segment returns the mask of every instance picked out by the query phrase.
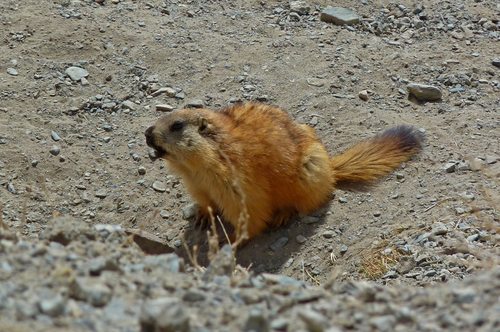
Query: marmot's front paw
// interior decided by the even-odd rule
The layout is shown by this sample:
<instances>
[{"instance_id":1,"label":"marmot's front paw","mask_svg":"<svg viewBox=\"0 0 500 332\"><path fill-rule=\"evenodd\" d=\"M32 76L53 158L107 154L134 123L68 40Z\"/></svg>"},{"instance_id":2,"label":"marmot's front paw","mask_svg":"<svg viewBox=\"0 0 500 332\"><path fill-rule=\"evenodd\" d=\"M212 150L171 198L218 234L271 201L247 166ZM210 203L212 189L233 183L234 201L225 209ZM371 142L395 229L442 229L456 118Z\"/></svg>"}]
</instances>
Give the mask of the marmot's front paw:
<instances>
[{"instance_id":1,"label":"marmot's front paw","mask_svg":"<svg viewBox=\"0 0 500 332\"><path fill-rule=\"evenodd\" d=\"M208 228L211 222L211 217L207 207L200 207L197 213L195 221L196 224L199 224L202 229ZM215 217L213 210L212 212L214 219Z\"/></svg>"}]
</instances>

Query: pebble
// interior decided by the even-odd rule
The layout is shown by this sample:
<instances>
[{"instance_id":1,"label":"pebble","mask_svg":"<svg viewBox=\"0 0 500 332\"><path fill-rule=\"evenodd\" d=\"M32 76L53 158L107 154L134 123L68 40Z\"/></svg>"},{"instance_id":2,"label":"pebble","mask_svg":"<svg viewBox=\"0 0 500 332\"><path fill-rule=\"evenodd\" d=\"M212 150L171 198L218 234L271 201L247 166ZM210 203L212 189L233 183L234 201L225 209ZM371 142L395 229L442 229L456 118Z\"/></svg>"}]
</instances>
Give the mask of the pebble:
<instances>
[{"instance_id":1,"label":"pebble","mask_svg":"<svg viewBox=\"0 0 500 332\"><path fill-rule=\"evenodd\" d=\"M183 216L183 218L187 220L188 219L195 217L199 209L199 205L196 203L192 203L187 205L182 208Z\"/></svg>"},{"instance_id":2,"label":"pebble","mask_svg":"<svg viewBox=\"0 0 500 332\"><path fill-rule=\"evenodd\" d=\"M339 197L338 201L341 203L348 203L348 199L343 197Z\"/></svg>"},{"instance_id":3,"label":"pebble","mask_svg":"<svg viewBox=\"0 0 500 332\"><path fill-rule=\"evenodd\" d=\"M189 108L190 107L199 108L203 108L204 104L203 106L203 101L201 100L195 100L188 103Z\"/></svg>"},{"instance_id":4,"label":"pebble","mask_svg":"<svg viewBox=\"0 0 500 332\"><path fill-rule=\"evenodd\" d=\"M318 332L325 331L330 324L328 319L320 313L310 309L304 309L297 312L298 317L305 323L309 331Z\"/></svg>"},{"instance_id":5,"label":"pebble","mask_svg":"<svg viewBox=\"0 0 500 332\"><path fill-rule=\"evenodd\" d=\"M136 111L137 107L137 104L129 100L126 100L122 102L121 107L123 109L128 109L132 111Z\"/></svg>"},{"instance_id":6,"label":"pebble","mask_svg":"<svg viewBox=\"0 0 500 332\"><path fill-rule=\"evenodd\" d=\"M190 289L186 291L182 297L182 300L188 302L198 302L203 301L206 299L206 295L203 291L195 289Z\"/></svg>"},{"instance_id":7,"label":"pebble","mask_svg":"<svg viewBox=\"0 0 500 332\"><path fill-rule=\"evenodd\" d=\"M152 184L152 188L157 191L160 192L165 192L167 189L166 185L162 182L160 181L156 181Z\"/></svg>"},{"instance_id":8,"label":"pebble","mask_svg":"<svg viewBox=\"0 0 500 332\"><path fill-rule=\"evenodd\" d=\"M108 192L107 191L106 189L102 189L98 190L95 194L95 197L101 198L105 198L106 197Z\"/></svg>"},{"instance_id":9,"label":"pebble","mask_svg":"<svg viewBox=\"0 0 500 332\"><path fill-rule=\"evenodd\" d=\"M323 9L320 15L320 20L324 22L333 23L339 25L351 25L359 23L359 18L356 14L345 8L328 6Z\"/></svg>"},{"instance_id":10,"label":"pebble","mask_svg":"<svg viewBox=\"0 0 500 332\"><path fill-rule=\"evenodd\" d=\"M140 166L138 169L138 173L139 175L143 175L146 174L146 168L144 166Z\"/></svg>"},{"instance_id":11,"label":"pebble","mask_svg":"<svg viewBox=\"0 0 500 332\"><path fill-rule=\"evenodd\" d=\"M61 151L60 148L54 145L49 151L52 155L56 156L59 155L60 151Z\"/></svg>"},{"instance_id":12,"label":"pebble","mask_svg":"<svg viewBox=\"0 0 500 332\"><path fill-rule=\"evenodd\" d=\"M493 65L500 68L500 58L496 59L493 59L492 61L492 65Z\"/></svg>"},{"instance_id":13,"label":"pebble","mask_svg":"<svg viewBox=\"0 0 500 332\"><path fill-rule=\"evenodd\" d=\"M374 210L373 215L375 217L380 217L381 215L381 211L377 211L379 210L375 211Z\"/></svg>"},{"instance_id":14,"label":"pebble","mask_svg":"<svg viewBox=\"0 0 500 332\"><path fill-rule=\"evenodd\" d=\"M53 296L50 298L42 299L39 304L40 313L41 312L50 316L55 317L56 317L62 314L65 308L65 304L62 297L58 294L59 295Z\"/></svg>"},{"instance_id":15,"label":"pebble","mask_svg":"<svg viewBox=\"0 0 500 332\"><path fill-rule=\"evenodd\" d=\"M493 156L487 156L485 160L485 163L488 164L495 164L497 162L498 158Z\"/></svg>"},{"instance_id":16,"label":"pebble","mask_svg":"<svg viewBox=\"0 0 500 332\"><path fill-rule=\"evenodd\" d=\"M65 74L70 77L73 81L79 81L83 78L84 78L88 77L89 74L86 70L79 67L70 67L65 70Z\"/></svg>"},{"instance_id":17,"label":"pebble","mask_svg":"<svg viewBox=\"0 0 500 332\"><path fill-rule=\"evenodd\" d=\"M302 1L291 1L290 4L290 11L293 12L294 12L300 15L306 15L310 13L311 8L306 2Z\"/></svg>"},{"instance_id":18,"label":"pebble","mask_svg":"<svg viewBox=\"0 0 500 332\"><path fill-rule=\"evenodd\" d=\"M307 238L305 236L301 235L297 235L296 237L296 241L301 244L305 243L307 240Z\"/></svg>"},{"instance_id":19,"label":"pebble","mask_svg":"<svg viewBox=\"0 0 500 332\"><path fill-rule=\"evenodd\" d=\"M327 231L323 232L322 236L325 238L332 238L335 234L335 232L331 231Z\"/></svg>"},{"instance_id":20,"label":"pebble","mask_svg":"<svg viewBox=\"0 0 500 332\"><path fill-rule=\"evenodd\" d=\"M310 224L319 222L320 220L319 218L311 216L306 216L301 219L302 224L303 223L306 224Z\"/></svg>"},{"instance_id":21,"label":"pebble","mask_svg":"<svg viewBox=\"0 0 500 332\"><path fill-rule=\"evenodd\" d=\"M7 73L13 76L18 76L18 73L16 69L12 68L7 68Z\"/></svg>"},{"instance_id":22,"label":"pebble","mask_svg":"<svg viewBox=\"0 0 500 332\"><path fill-rule=\"evenodd\" d=\"M288 243L289 239L286 237L282 237L280 238L269 246L271 250L275 252L281 249Z\"/></svg>"},{"instance_id":23,"label":"pebble","mask_svg":"<svg viewBox=\"0 0 500 332\"><path fill-rule=\"evenodd\" d=\"M191 332L189 315L187 311L180 301L174 298L161 297L155 299L146 301L142 304L140 312L139 320L141 327L141 331L172 332L178 331L179 332Z\"/></svg>"},{"instance_id":24,"label":"pebble","mask_svg":"<svg viewBox=\"0 0 500 332\"><path fill-rule=\"evenodd\" d=\"M442 95L442 93L440 89L434 86L414 83L410 83L407 87L409 92L412 94L419 100L427 101L432 100L437 100L441 99Z\"/></svg>"},{"instance_id":25,"label":"pebble","mask_svg":"<svg viewBox=\"0 0 500 332\"><path fill-rule=\"evenodd\" d=\"M340 249L340 253L343 254L345 254L348 250L348 249L347 245L342 245Z\"/></svg>"},{"instance_id":26,"label":"pebble","mask_svg":"<svg viewBox=\"0 0 500 332\"><path fill-rule=\"evenodd\" d=\"M58 134L54 131L51 131L51 136L54 141L60 141L61 139Z\"/></svg>"},{"instance_id":27,"label":"pebble","mask_svg":"<svg viewBox=\"0 0 500 332\"><path fill-rule=\"evenodd\" d=\"M448 163L442 168L448 173L452 173L455 172L456 167L456 163L452 162Z\"/></svg>"},{"instance_id":28,"label":"pebble","mask_svg":"<svg viewBox=\"0 0 500 332\"><path fill-rule=\"evenodd\" d=\"M369 320L369 324L377 330L380 331L390 331L394 330L395 324L396 326L397 321L396 317L392 315L382 315L384 316L374 317Z\"/></svg>"},{"instance_id":29,"label":"pebble","mask_svg":"<svg viewBox=\"0 0 500 332\"><path fill-rule=\"evenodd\" d=\"M111 300L112 296L112 292L110 288L100 281L100 279L92 277L77 277L71 284L69 290L69 294L72 298L89 302L92 305L96 307L101 307L107 304Z\"/></svg>"},{"instance_id":30,"label":"pebble","mask_svg":"<svg viewBox=\"0 0 500 332\"><path fill-rule=\"evenodd\" d=\"M247 319L243 328L243 331L248 332L254 331L255 332L269 332L269 320L268 315L264 314L263 310L259 307L255 307L250 310L249 315Z\"/></svg>"},{"instance_id":31,"label":"pebble","mask_svg":"<svg viewBox=\"0 0 500 332\"><path fill-rule=\"evenodd\" d=\"M9 192L13 193L11 194L15 194L17 193L13 184L8 184L7 188Z\"/></svg>"},{"instance_id":32,"label":"pebble","mask_svg":"<svg viewBox=\"0 0 500 332\"><path fill-rule=\"evenodd\" d=\"M363 90L359 92L358 97L361 99L366 101L367 99L368 101L368 92L367 90Z\"/></svg>"},{"instance_id":33,"label":"pebble","mask_svg":"<svg viewBox=\"0 0 500 332\"><path fill-rule=\"evenodd\" d=\"M170 216L168 212L169 211L163 210L160 211L160 216L165 219L168 219Z\"/></svg>"},{"instance_id":34,"label":"pebble","mask_svg":"<svg viewBox=\"0 0 500 332\"><path fill-rule=\"evenodd\" d=\"M155 106L155 110L157 111L170 112L174 110L174 107L168 104L159 104Z\"/></svg>"},{"instance_id":35,"label":"pebble","mask_svg":"<svg viewBox=\"0 0 500 332\"><path fill-rule=\"evenodd\" d=\"M38 159L37 161L36 159L31 162L32 167L36 167L38 164Z\"/></svg>"}]
</instances>

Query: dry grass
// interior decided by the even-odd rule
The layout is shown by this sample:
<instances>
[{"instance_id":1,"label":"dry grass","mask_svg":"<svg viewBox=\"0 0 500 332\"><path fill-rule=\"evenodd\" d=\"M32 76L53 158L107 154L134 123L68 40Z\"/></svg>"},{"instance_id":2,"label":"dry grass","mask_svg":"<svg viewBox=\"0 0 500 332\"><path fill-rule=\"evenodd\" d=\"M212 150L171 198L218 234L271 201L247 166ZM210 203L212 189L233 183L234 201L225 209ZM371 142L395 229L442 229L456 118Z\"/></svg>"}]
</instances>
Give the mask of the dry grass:
<instances>
[{"instance_id":1,"label":"dry grass","mask_svg":"<svg viewBox=\"0 0 500 332\"><path fill-rule=\"evenodd\" d=\"M59 212L55 210L55 208L54 204L50 198L50 197L46 184L46 179L44 175L41 175L41 180L43 189L47 200L51 207L53 218L57 218L59 216Z\"/></svg>"},{"instance_id":2,"label":"dry grass","mask_svg":"<svg viewBox=\"0 0 500 332\"><path fill-rule=\"evenodd\" d=\"M362 271L371 279L375 279L384 275L389 271L390 267L396 265L399 261L403 255L398 251L394 248L390 248L392 253L388 254L383 254L380 248L372 250L369 254L361 254L363 259L362 266Z\"/></svg>"}]
</instances>

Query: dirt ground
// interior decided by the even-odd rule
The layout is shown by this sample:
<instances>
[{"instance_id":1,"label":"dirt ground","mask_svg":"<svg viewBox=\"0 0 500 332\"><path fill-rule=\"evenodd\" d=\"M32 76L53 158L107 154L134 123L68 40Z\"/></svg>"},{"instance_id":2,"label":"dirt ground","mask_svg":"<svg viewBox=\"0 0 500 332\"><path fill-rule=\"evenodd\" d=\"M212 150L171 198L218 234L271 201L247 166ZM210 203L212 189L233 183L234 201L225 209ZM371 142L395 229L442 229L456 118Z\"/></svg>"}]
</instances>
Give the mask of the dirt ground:
<instances>
[{"instance_id":1,"label":"dirt ground","mask_svg":"<svg viewBox=\"0 0 500 332\"><path fill-rule=\"evenodd\" d=\"M221 109L234 102L260 101L281 107L299 122L311 125L332 155L397 124L415 125L426 137L423 151L367 192L335 190L333 201L315 213L292 220L288 226L266 233L237 252L237 262L258 272L272 272L321 284L336 274L345 279L370 279L366 266L374 253L384 252L389 260L399 247L414 255L429 253L431 263L447 270L450 279L460 279L484 265L459 264L456 270L447 258L479 263L486 261L481 255L446 249L448 238L421 241L437 222L448 226L451 240L473 242L468 237L485 232L484 241L473 244L489 257L496 257L496 232L484 228L483 220L499 222L494 203L499 192L500 136L500 69L491 62L500 56L498 21L500 6L497 1L420 1L421 11L410 1L345 1L339 4L321 0L307 1L311 9L305 16L290 12L289 1L109 1L58 0L54 1L0 1L0 199L3 221L29 238L37 238L55 211L94 224L112 224L133 229L147 221L146 229L183 254L179 242L183 234L189 246L200 244L199 262L206 264L206 234L183 217L182 209L192 202L181 181L169 174L162 161L151 162L143 131L164 113L155 109L157 104L169 104L175 111L200 102L208 109ZM340 26L319 21L319 12L328 5L346 7L361 17L361 23L351 26ZM421 102L408 95L407 83L433 84L444 92L441 101ZM423 267L420 276L389 278L375 278L381 283L425 284L437 282ZM67 68L77 66L89 72L85 81L74 81L65 74ZM172 87L175 93L152 96L159 87ZM153 190L154 181L162 181L165 191ZM368 91L367 101L358 96L363 89ZM482 213L474 215L472 207L479 207ZM155 208L163 211L151 220ZM56 145L61 152L51 151Z\"/></svg>"}]
</instances>

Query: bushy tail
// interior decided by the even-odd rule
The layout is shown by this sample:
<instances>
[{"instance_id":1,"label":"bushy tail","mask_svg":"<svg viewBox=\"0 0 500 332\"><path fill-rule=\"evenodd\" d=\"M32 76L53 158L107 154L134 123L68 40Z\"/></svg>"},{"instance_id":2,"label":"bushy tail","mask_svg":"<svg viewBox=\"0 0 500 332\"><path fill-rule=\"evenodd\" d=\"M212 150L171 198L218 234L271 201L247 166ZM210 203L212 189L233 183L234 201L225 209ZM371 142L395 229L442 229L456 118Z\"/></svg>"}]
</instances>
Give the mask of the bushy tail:
<instances>
[{"instance_id":1,"label":"bushy tail","mask_svg":"<svg viewBox=\"0 0 500 332\"><path fill-rule=\"evenodd\" d=\"M336 183L352 183L364 185L370 184L391 172L403 162L408 160L411 156L420 150L423 139L420 133L413 128L408 126L400 126L386 130L383 134L362 142L356 145L342 154L331 158L331 164L334 178Z\"/></svg>"}]
</instances>

